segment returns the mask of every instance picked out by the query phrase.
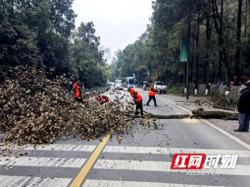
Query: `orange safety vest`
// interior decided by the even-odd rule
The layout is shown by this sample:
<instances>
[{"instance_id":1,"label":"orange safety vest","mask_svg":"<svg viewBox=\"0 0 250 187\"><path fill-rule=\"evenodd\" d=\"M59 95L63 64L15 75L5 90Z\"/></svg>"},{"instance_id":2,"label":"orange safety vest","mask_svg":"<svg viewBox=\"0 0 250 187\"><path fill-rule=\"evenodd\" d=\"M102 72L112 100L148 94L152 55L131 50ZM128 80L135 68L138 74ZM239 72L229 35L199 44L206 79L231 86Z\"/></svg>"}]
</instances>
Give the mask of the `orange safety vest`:
<instances>
[{"instance_id":1,"label":"orange safety vest","mask_svg":"<svg viewBox=\"0 0 250 187\"><path fill-rule=\"evenodd\" d=\"M141 102L143 98L142 97L140 93L138 92L134 92L133 97L136 101L136 103L137 103Z\"/></svg>"},{"instance_id":2,"label":"orange safety vest","mask_svg":"<svg viewBox=\"0 0 250 187\"><path fill-rule=\"evenodd\" d=\"M74 83L73 85L74 93L75 98L79 98L80 96L80 87L78 83Z\"/></svg>"},{"instance_id":3,"label":"orange safety vest","mask_svg":"<svg viewBox=\"0 0 250 187\"><path fill-rule=\"evenodd\" d=\"M138 103L142 101L142 98L141 94L138 93L137 95L136 102Z\"/></svg>"},{"instance_id":4,"label":"orange safety vest","mask_svg":"<svg viewBox=\"0 0 250 187\"><path fill-rule=\"evenodd\" d=\"M133 96L134 92L135 94L135 89L134 88L130 88L130 94L132 98Z\"/></svg>"},{"instance_id":5,"label":"orange safety vest","mask_svg":"<svg viewBox=\"0 0 250 187\"><path fill-rule=\"evenodd\" d=\"M105 101L104 96L100 96L100 102L102 105Z\"/></svg>"},{"instance_id":6,"label":"orange safety vest","mask_svg":"<svg viewBox=\"0 0 250 187\"><path fill-rule=\"evenodd\" d=\"M101 104L102 104L106 103L111 104L111 100L106 96L100 96Z\"/></svg>"},{"instance_id":7,"label":"orange safety vest","mask_svg":"<svg viewBox=\"0 0 250 187\"><path fill-rule=\"evenodd\" d=\"M150 98L151 97L155 97L156 95L155 91L150 90L149 93Z\"/></svg>"}]
</instances>

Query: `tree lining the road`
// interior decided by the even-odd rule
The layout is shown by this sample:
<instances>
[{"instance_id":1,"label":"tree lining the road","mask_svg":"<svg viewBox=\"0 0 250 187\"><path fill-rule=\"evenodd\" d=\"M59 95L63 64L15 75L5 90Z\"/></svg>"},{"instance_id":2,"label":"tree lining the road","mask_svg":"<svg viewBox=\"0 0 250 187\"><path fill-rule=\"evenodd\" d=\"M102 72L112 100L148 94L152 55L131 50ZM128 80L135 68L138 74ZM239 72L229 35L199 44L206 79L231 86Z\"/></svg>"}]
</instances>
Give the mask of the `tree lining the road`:
<instances>
[{"instance_id":1,"label":"tree lining the road","mask_svg":"<svg viewBox=\"0 0 250 187\"><path fill-rule=\"evenodd\" d=\"M185 68L185 64L180 62L179 58L180 54L180 44L184 37L189 42L190 56L190 78L197 88L199 83L218 82L227 84L236 77L250 76L250 35L249 4L249 0L234 0L230 1L220 0L160 0L156 0L153 4L153 16L147 30L139 40L132 44L122 51L119 52L113 66L117 75L121 77L128 72L133 72L137 74L142 70L145 75L146 70L151 71L147 73L147 80L154 80L158 79L163 80L170 80L174 78L176 82L184 82ZM144 80L146 76L137 77L140 82ZM190 23L190 35L188 39L188 26Z\"/></svg>"},{"instance_id":2,"label":"tree lining the road","mask_svg":"<svg viewBox=\"0 0 250 187\"><path fill-rule=\"evenodd\" d=\"M55 74L72 73L84 83L88 87L99 86L104 84L108 73L108 69L104 62L103 53L100 46L99 38L95 36L95 32L93 23L82 24L78 29L77 35L75 39L72 32L75 27L75 19L76 15L73 10L72 7L73 0L4 0L0 0L0 57L1 73L6 67L20 65L34 65L47 69L55 69ZM86 43L82 45L75 41L80 38L80 30L86 37L81 41ZM75 53L78 47L83 49ZM75 63L77 58L79 62ZM96 79L96 75L100 76ZM88 41L86 40L94 40L95 41Z\"/></svg>"},{"instance_id":3,"label":"tree lining the road","mask_svg":"<svg viewBox=\"0 0 250 187\"><path fill-rule=\"evenodd\" d=\"M100 49L100 38L95 35L94 23L90 22L86 24L82 23L72 37L73 42L70 45L70 60L73 71L79 75L79 79L83 81L86 87L101 86L105 84L108 76L109 76L109 67L105 62L103 57L104 55L104 51Z\"/></svg>"}]
</instances>

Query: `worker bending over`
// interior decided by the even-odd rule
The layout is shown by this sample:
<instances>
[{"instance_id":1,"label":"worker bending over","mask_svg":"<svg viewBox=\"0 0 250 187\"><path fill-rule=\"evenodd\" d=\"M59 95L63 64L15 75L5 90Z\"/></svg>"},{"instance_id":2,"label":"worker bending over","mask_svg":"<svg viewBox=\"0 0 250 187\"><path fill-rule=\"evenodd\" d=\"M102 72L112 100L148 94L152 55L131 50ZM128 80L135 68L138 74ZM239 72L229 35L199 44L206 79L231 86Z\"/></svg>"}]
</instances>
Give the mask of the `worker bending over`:
<instances>
[{"instance_id":1,"label":"worker bending over","mask_svg":"<svg viewBox=\"0 0 250 187\"><path fill-rule=\"evenodd\" d=\"M111 104L111 100L109 99L110 98L104 95L100 95L96 98L100 103L101 105L105 104L108 103L106 104Z\"/></svg>"},{"instance_id":2,"label":"worker bending over","mask_svg":"<svg viewBox=\"0 0 250 187\"><path fill-rule=\"evenodd\" d=\"M128 90L133 99L136 106L135 116L136 115L140 114L139 113L139 109L142 117L143 115L143 99L140 93L133 88L129 88L129 90Z\"/></svg>"},{"instance_id":3,"label":"worker bending over","mask_svg":"<svg viewBox=\"0 0 250 187\"><path fill-rule=\"evenodd\" d=\"M77 82L73 82L72 80L72 86L74 93L74 97L76 101L81 102L82 102L81 89L80 84Z\"/></svg>"}]
</instances>

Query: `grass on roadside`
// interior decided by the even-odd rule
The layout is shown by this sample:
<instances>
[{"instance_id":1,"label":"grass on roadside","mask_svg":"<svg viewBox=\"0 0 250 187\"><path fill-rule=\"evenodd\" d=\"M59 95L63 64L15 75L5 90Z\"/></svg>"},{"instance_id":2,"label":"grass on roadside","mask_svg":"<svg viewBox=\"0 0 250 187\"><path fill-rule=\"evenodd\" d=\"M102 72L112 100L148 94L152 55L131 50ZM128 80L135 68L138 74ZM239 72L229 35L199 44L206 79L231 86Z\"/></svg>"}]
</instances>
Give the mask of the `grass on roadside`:
<instances>
[{"instance_id":1,"label":"grass on roadside","mask_svg":"<svg viewBox=\"0 0 250 187\"><path fill-rule=\"evenodd\" d=\"M236 110L237 108L238 99L237 95L233 94L235 93L230 93L230 94L226 96L224 95L216 94L218 95L213 95L212 94L211 99L214 103L214 107L219 108L227 109L232 110Z\"/></svg>"},{"instance_id":2,"label":"grass on roadside","mask_svg":"<svg viewBox=\"0 0 250 187\"><path fill-rule=\"evenodd\" d=\"M168 91L169 94L171 94L183 96L184 94L184 86L180 84L175 84L177 85L173 85L169 86Z\"/></svg>"}]
</instances>

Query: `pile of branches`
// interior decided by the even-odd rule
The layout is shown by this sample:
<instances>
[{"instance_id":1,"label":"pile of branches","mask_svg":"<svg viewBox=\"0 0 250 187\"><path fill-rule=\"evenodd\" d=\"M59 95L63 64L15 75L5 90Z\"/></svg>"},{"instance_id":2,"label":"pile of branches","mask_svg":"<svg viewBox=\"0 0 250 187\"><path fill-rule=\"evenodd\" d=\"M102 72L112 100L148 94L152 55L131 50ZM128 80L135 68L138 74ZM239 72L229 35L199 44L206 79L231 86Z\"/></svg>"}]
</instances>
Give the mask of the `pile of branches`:
<instances>
[{"instance_id":1,"label":"pile of branches","mask_svg":"<svg viewBox=\"0 0 250 187\"><path fill-rule=\"evenodd\" d=\"M125 133L131 127L133 118L126 113L119 104L114 103L109 106L100 105L93 95L89 94L85 97L83 97L83 102L81 103L75 101L71 93L68 92L65 85L67 83L67 79L63 76L52 79L54 80L48 79L48 74L41 70L34 67L20 66L8 71L12 75L0 85L0 128L6 135L4 139L5 142L13 142L20 145L28 143L36 144L51 143L64 137L80 137L85 140L91 140L100 138L104 133L112 132Z\"/></svg>"}]
</instances>

